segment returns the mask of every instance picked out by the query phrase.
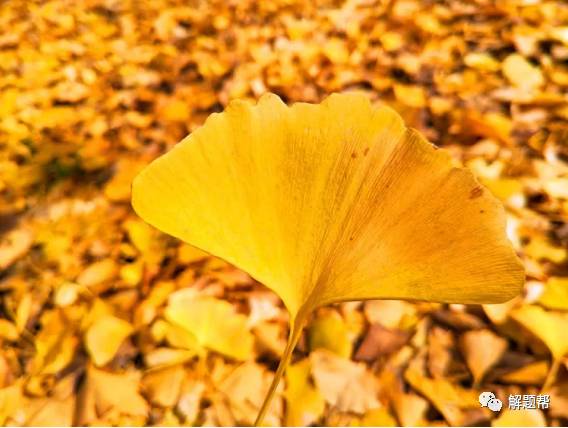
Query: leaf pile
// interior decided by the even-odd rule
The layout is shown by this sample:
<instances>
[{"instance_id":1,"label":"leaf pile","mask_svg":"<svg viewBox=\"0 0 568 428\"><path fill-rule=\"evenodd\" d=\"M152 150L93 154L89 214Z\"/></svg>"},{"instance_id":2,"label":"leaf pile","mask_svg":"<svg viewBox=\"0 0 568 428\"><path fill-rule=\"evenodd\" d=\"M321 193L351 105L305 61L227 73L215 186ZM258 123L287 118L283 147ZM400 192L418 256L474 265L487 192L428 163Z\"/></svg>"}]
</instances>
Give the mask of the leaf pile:
<instances>
[{"instance_id":1,"label":"leaf pile","mask_svg":"<svg viewBox=\"0 0 568 428\"><path fill-rule=\"evenodd\" d=\"M131 179L146 165L234 98L258 98L268 90L287 100L318 102L333 91L356 90L399 111L405 120L470 168L507 207L508 236L525 263L527 282L523 296L503 305L466 306L386 301L347 303L319 310L310 321L266 420L266 424L379 426L406 425L564 425L568 423L568 130L568 8L563 1L357 1L194 2L158 1L145 3L92 1L5 2L0 13L0 124L0 342L0 425L251 425L268 388L287 336L287 313L275 295L232 266L157 232L136 217L129 205ZM507 410L508 395L541 393L551 394L550 410ZM499 415L480 407L477 398L481 391L493 391L505 406Z\"/></svg>"}]
</instances>

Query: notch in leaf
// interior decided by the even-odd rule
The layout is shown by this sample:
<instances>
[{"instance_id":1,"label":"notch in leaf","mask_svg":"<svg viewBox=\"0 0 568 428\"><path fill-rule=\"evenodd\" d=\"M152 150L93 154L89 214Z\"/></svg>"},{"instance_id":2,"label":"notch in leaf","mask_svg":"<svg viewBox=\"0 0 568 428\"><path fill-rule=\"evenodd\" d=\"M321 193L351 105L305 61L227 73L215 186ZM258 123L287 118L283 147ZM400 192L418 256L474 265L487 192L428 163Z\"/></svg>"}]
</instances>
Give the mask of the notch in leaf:
<instances>
[{"instance_id":1,"label":"notch in leaf","mask_svg":"<svg viewBox=\"0 0 568 428\"><path fill-rule=\"evenodd\" d=\"M289 360L307 315L317 307L335 302L369 299L399 299L454 303L497 303L507 301L519 293L524 280L524 270L505 234L505 215L501 204L465 169L454 167L448 154L429 143L414 130L406 128L399 115L387 107L374 108L363 95L334 94L318 105L298 103L288 107L275 95L267 94L255 106L243 101L233 101L223 113L212 114L204 125L142 171L133 182L133 207L144 220L163 231L234 264L273 290L281 297L291 316L290 336L271 388L256 421L260 423Z\"/></svg>"}]
</instances>

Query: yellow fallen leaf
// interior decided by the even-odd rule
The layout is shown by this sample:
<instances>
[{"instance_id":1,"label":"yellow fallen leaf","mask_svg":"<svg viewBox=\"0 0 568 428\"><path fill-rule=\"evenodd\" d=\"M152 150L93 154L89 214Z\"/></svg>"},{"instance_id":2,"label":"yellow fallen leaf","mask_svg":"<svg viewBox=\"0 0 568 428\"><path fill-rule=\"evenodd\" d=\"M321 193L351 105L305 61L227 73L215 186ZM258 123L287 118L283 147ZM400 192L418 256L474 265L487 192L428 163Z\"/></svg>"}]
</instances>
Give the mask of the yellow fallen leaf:
<instances>
[{"instance_id":1,"label":"yellow fallen leaf","mask_svg":"<svg viewBox=\"0 0 568 428\"><path fill-rule=\"evenodd\" d=\"M184 122L188 121L191 116L191 111L190 107L188 103L178 99L173 99L166 104L161 111L161 113L164 119L170 121L175 121Z\"/></svg>"},{"instance_id":2,"label":"yellow fallen leaf","mask_svg":"<svg viewBox=\"0 0 568 428\"><path fill-rule=\"evenodd\" d=\"M344 41L338 38L329 38L322 47L324 55L333 63L336 64L343 64L349 61L349 52L346 46Z\"/></svg>"},{"instance_id":3,"label":"yellow fallen leaf","mask_svg":"<svg viewBox=\"0 0 568 428\"><path fill-rule=\"evenodd\" d=\"M546 427L547 423L542 411L538 409L528 409L512 410L506 409L494 420L493 420L491 425L494 427Z\"/></svg>"},{"instance_id":4,"label":"yellow fallen leaf","mask_svg":"<svg viewBox=\"0 0 568 428\"><path fill-rule=\"evenodd\" d=\"M318 350L310 353L311 370L316 385L327 403L342 412L350 412L364 414L371 409L379 408L380 404L377 399L377 393L375 379L367 370L366 366L361 363L356 363L338 356L326 350Z\"/></svg>"},{"instance_id":5,"label":"yellow fallen leaf","mask_svg":"<svg viewBox=\"0 0 568 428\"><path fill-rule=\"evenodd\" d=\"M310 360L307 358L299 362L291 365L287 368L285 377L286 381L286 390L285 394L286 400L286 426L310 426L317 422L324 412L325 406L325 401L319 390L315 387L311 381L311 367Z\"/></svg>"},{"instance_id":6,"label":"yellow fallen leaf","mask_svg":"<svg viewBox=\"0 0 568 428\"><path fill-rule=\"evenodd\" d=\"M190 350L166 348L157 348L145 354L144 358L146 365L150 368L160 367L161 368L178 364L181 364L186 362L193 358L196 354Z\"/></svg>"},{"instance_id":7,"label":"yellow fallen leaf","mask_svg":"<svg viewBox=\"0 0 568 428\"><path fill-rule=\"evenodd\" d=\"M523 185L519 180L515 179L510 179L504 178L502 179L484 179L483 182L492 193L494 195L504 202L510 201L512 197L519 198L524 198L523 191Z\"/></svg>"},{"instance_id":8,"label":"yellow fallen leaf","mask_svg":"<svg viewBox=\"0 0 568 428\"><path fill-rule=\"evenodd\" d=\"M5 235L0 241L0 271L7 268L19 258L25 254L31 246L33 242L33 237L30 231L23 229L17 229Z\"/></svg>"},{"instance_id":9,"label":"yellow fallen leaf","mask_svg":"<svg viewBox=\"0 0 568 428\"><path fill-rule=\"evenodd\" d=\"M163 320L157 320L152 326L151 331L155 341L159 342L165 339L170 346L190 351L196 355L202 355L204 351L194 334L185 328L175 323L171 323Z\"/></svg>"},{"instance_id":10,"label":"yellow fallen leaf","mask_svg":"<svg viewBox=\"0 0 568 428\"><path fill-rule=\"evenodd\" d=\"M0 389L0 425L6 426L20 409L21 412L21 403L23 398L22 381L18 381L7 387Z\"/></svg>"},{"instance_id":11,"label":"yellow fallen leaf","mask_svg":"<svg viewBox=\"0 0 568 428\"><path fill-rule=\"evenodd\" d=\"M291 335L266 403L270 400L298 339L307 314L317 307L340 301L386 298L464 303L496 303L505 301L518 294L524 280L523 267L506 238L504 213L501 204L480 185L469 171L454 167L450 154L434 147L415 131L406 128L398 114L386 107L374 108L364 96L354 94L332 95L319 105L298 103L289 108L276 95L267 94L254 106L244 101L232 101L224 113L212 115L203 127L194 132L170 152L152 163L134 179L132 203L137 213L152 225L235 265L271 288L282 298L291 316ZM267 409L264 405L258 421Z\"/></svg>"},{"instance_id":12,"label":"yellow fallen leaf","mask_svg":"<svg viewBox=\"0 0 568 428\"><path fill-rule=\"evenodd\" d=\"M95 287L107 283L117 275L119 270L116 262L112 258L107 258L90 265L81 272L77 279L78 284L85 287Z\"/></svg>"},{"instance_id":13,"label":"yellow fallen leaf","mask_svg":"<svg viewBox=\"0 0 568 428\"><path fill-rule=\"evenodd\" d=\"M77 412L77 425L86 426L99 420L99 414L107 418L99 422L106 426L116 417L115 421L122 415L137 417L143 423L146 419L148 411L148 405L139 393L139 384L140 376L138 372L128 372L117 374L104 371L89 365L87 369L86 377L80 391L81 403Z\"/></svg>"},{"instance_id":14,"label":"yellow fallen leaf","mask_svg":"<svg viewBox=\"0 0 568 428\"><path fill-rule=\"evenodd\" d=\"M479 53L476 52L467 54L464 58L464 63L469 67L477 69L482 71L493 72L499 70L500 66L499 62L494 58L490 55L486 53Z\"/></svg>"},{"instance_id":15,"label":"yellow fallen leaf","mask_svg":"<svg viewBox=\"0 0 568 428\"><path fill-rule=\"evenodd\" d=\"M548 279L545 288L539 299L539 303L549 309L564 310L568 310L568 278L564 277L552 277Z\"/></svg>"},{"instance_id":16,"label":"yellow fallen leaf","mask_svg":"<svg viewBox=\"0 0 568 428\"><path fill-rule=\"evenodd\" d=\"M479 385L485 374L491 367L499 361L502 355L507 348L507 341L489 330L474 330L464 333L460 338L460 344L465 357L466 362L473 376L474 384Z\"/></svg>"},{"instance_id":17,"label":"yellow fallen leaf","mask_svg":"<svg viewBox=\"0 0 568 428\"><path fill-rule=\"evenodd\" d=\"M2 340L13 341L17 340L19 336L19 331L15 324L8 320L0 318L0 337Z\"/></svg>"},{"instance_id":18,"label":"yellow fallen leaf","mask_svg":"<svg viewBox=\"0 0 568 428\"><path fill-rule=\"evenodd\" d=\"M188 244L182 243L178 250L178 258L179 262L183 264L187 264L203 260L211 256L203 251Z\"/></svg>"},{"instance_id":19,"label":"yellow fallen leaf","mask_svg":"<svg viewBox=\"0 0 568 428\"><path fill-rule=\"evenodd\" d=\"M246 316L234 312L234 308L230 303L210 297L195 297L187 298L183 295L178 299L174 293L170 299L165 311L165 316L167 320L182 327L194 335L199 344L230 357L240 360L245 360L252 355L253 337L247 327L247 320Z\"/></svg>"},{"instance_id":20,"label":"yellow fallen leaf","mask_svg":"<svg viewBox=\"0 0 568 428\"><path fill-rule=\"evenodd\" d=\"M568 353L568 334L565 333L568 331L568 314L547 311L537 306L525 305L511 312L511 317L544 342L551 352L554 357L557 361Z\"/></svg>"},{"instance_id":21,"label":"yellow fallen leaf","mask_svg":"<svg viewBox=\"0 0 568 428\"><path fill-rule=\"evenodd\" d=\"M363 418L359 421L355 423L351 424L351 426L368 427L394 427L398 426L396 419L390 414L387 408L382 407L377 409L373 409L367 412Z\"/></svg>"},{"instance_id":22,"label":"yellow fallen leaf","mask_svg":"<svg viewBox=\"0 0 568 428\"><path fill-rule=\"evenodd\" d=\"M137 306L134 316L134 325L137 326L148 325L154 320L157 314L158 308L166 302L168 297L175 289L175 283L172 281L158 281L154 283L149 295Z\"/></svg>"},{"instance_id":23,"label":"yellow fallen leaf","mask_svg":"<svg viewBox=\"0 0 568 428\"><path fill-rule=\"evenodd\" d=\"M73 330L66 325L67 320L61 311L56 309L44 312L41 318L41 322L42 328L36 337L34 343L36 350L33 360L32 368L34 372L40 375L49 374L55 374L59 372L69 365L75 356L75 352L79 341L75 335Z\"/></svg>"},{"instance_id":24,"label":"yellow fallen leaf","mask_svg":"<svg viewBox=\"0 0 568 428\"><path fill-rule=\"evenodd\" d=\"M71 374L59 381L49 396L35 399L28 399L23 408L26 413L26 426L72 426L74 417L77 399L75 388L77 382L77 378L76 374Z\"/></svg>"},{"instance_id":25,"label":"yellow fallen leaf","mask_svg":"<svg viewBox=\"0 0 568 428\"><path fill-rule=\"evenodd\" d=\"M137 219L131 219L125 222L124 227L128 234L129 239L142 256L143 260L151 264L159 264L165 255L163 242L161 234L155 229L151 227L146 223Z\"/></svg>"},{"instance_id":26,"label":"yellow fallen leaf","mask_svg":"<svg viewBox=\"0 0 568 428\"><path fill-rule=\"evenodd\" d=\"M317 318L310 324L308 333L310 349L313 350L320 348L326 349L344 358L349 358L352 351L352 344L348 336L348 330L341 316L335 312L329 312Z\"/></svg>"},{"instance_id":27,"label":"yellow fallen leaf","mask_svg":"<svg viewBox=\"0 0 568 428\"><path fill-rule=\"evenodd\" d=\"M101 317L92 324L87 331L85 337L86 348L96 366L103 366L113 359L121 344L133 331L132 326L126 321L111 315L107 315Z\"/></svg>"},{"instance_id":28,"label":"yellow fallen leaf","mask_svg":"<svg viewBox=\"0 0 568 428\"><path fill-rule=\"evenodd\" d=\"M553 244L547 239L535 235L531 240L529 244L524 247L524 252L528 255L536 260L541 260L546 259L558 264L563 262L567 258L568 254L566 249Z\"/></svg>"},{"instance_id":29,"label":"yellow fallen leaf","mask_svg":"<svg viewBox=\"0 0 568 428\"><path fill-rule=\"evenodd\" d=\"M545 183L544 182L544 187L547 193L551 196L555 198L568 199L568 178L555 178L551 179L547 179Z\"/></svg>"},{"instance_id":30,"label":"yellow fallen leaf","mask_svg":"<svg viewBox=\"0 0 568 428\"><path fill-rule=\"evenodd\" d=\"M547 361L539 361L528 365L527 365L506 374L500 377L499 380L511 384L534 385L538 386L543 384L549 372L549 365Z\"/></svg>"},{"instance_id":31,"label":"yellow fallen leaf","mask_svg":"<svg viewBox=\"0 0 568 428\"><path fill-rule=\"evenodd\" d=\"M249 361L240 365L235 369L230 367L231 373L223 379L218 386L218 389L223 392L228 402L228 409L231 414L231 418L239 423L232 425L242 425L247 426L251 424L262 403L263 394L267 392L274 375L263 366L253 361ZM280 423L282 410L282 406L275 406L267 416L267 422L271 427Z\"/></svg>"},{"instance_id":32,"label":"yellow fallen leaf","mask_svg":"<svg viewBox=\"0 0 568 428\"><path fill-rule=\"evenodd\" d=\"M107 198L113 201L125 201L129 199L131 195L131 186L132 180L142 169L146 164L138 159L122 158L118 161L116 173L106 185L104 191Z\"/></svg>"},{"instance_id":33,"label":"yellow fallen leaf","mask_svg":"<svg viewBox=\"0 0 568 428\"><path fill-rule=\"evenodd\" d=\"M544 79L540 68L534 66L522 56L516 53L508 56L504 61L502 65L503 74L512 84L522 89L529 91L536 90L544 84Z\"/></svg>"},{"instance_id":34,"label":"yellow fallen leaf","mask_svg":"<svg viewBox=\"0 0 568 428\"><path fill-rule=\"evenodd\" d=\"M409 393L397 393L393 400L393 407L402 426L423 426L427 425L426 418L426 413L429 408L429 402L417 394Z\"/></svg>"},{"instance_id":35,"label":"yellow fallen leaf","mask_svg":"<svg viewBox=\"0 0 568 428\"><path fill-rule=\"evenodd\" d=\"M126 264L120 267L119 275L122 280L124 284L130 287L134 287L142 281L143 277L144 269L144 263L140 260L135 262Z\"/></svg>"},{"instance_id":36,"label":"yellow fallen leaf","mask_svg":"<svg viewBox=\"0 0 568 428\"><path fill-rule=\"evenodd\" d=\"M177 403L180 393L185 374L184 368L180 364L160 369L147 372L142 379L142 384L147 396L151 402L159 406L166 407L172 407Z\"/></svg>"},{"instance_id":37,"label":"yellow fallen leaf","mask_svg":"<svg viewBox=\"0 0 568 428\"><path fill-rule=\"evenodd\" d=\"M431 379L423 375L414 367L411 367L405 371L405 378L414 389L426 397L438 410L452 426L464 425L464 410L470 408L479 408L478 395L474 390L466 390L446 379L442 378Z\"/></svg>"},{"instance_id":38,"label":"yellow fallen leaf","mask_svg":"<svg viewBox=\"0 0 568 428\"><path fill-rule=\"evenodd\" d=\"M426 96L424 90L421 86L413 86L407 85L397 84L393 87L394 89L395 97L401 102L411 107L418 108L423 108L426 104Z\"/></svg>"}]
</instances>

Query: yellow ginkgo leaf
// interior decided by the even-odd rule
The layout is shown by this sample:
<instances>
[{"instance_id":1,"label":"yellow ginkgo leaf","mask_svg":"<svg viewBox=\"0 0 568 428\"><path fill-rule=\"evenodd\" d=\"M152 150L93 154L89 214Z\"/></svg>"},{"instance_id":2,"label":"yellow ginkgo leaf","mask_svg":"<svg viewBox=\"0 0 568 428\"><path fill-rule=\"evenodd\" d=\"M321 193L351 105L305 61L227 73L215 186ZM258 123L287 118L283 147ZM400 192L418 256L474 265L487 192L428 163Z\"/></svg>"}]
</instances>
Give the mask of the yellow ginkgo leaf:
<instances>
[{"instance_id":1,"label":"yellow ginkgo leaf","mask_svg":"<svg viewBox=\"0 0 568 428\"><path fill-rule=\"evenodd\" d=\"M551 352L554 358L558 360L568 354L568 336L565 331L568 331L568 314L547 311L537 306L533 306L525 305L513 311L511 315L513 319L520 323L528 330L545 343Z\"/></svg>"},{"instance_id":2,"label":"yellow ginkgo leaf","mask_svg":"<svg viewBox=\"0 0 568 428\"><path fill-rule=\"evenodd\" d=\"M166 319L190 332L196 339L199 345L206 347L230 357L240 360L245 360L251 356L254 338L247 327L247 319L244 315L235 313L233 307L230 303L210 297L187 296L182 294L179 298L171 298L165 312Z\"/></svg>"},{"instance_id":3,"label":"yellow ginkgo leaf","mask_svg":"<svg viewBox=\"0 0 568 428\"><path fill-rule=\"evenodd\" d=\"M494 303L506 301L519 293L524 277L523 268L506 238L504 213L501 205L467 170L454 167L449 153L437 149L414 130L406 128L398 114L386 107L374 108L363 95L352 94L332 95L319 105L300 103L288 107L275 95L267 94L255 106L243 101L233 101L224 112L210 116L203 127L194 132L171 151L145 168L133 181L133 207L142 218L159 229L232 263L275 291L282 299L291 315L292 327L288 345L275 378L275 385L281 376L300 333L306 314L317 307L339 301L370 299L398 299L469 303Z\"/></svg>"},{"instance_id":4,"label":"yellow ginkgo leaf","mask_svg":"<svg viewBox=\"0 0 568 428\"><path fill-rule=\"evenodd\" d=\"M123 341L133 332L133 328L128 322L111 315L105 315L93 323L86 332L85 341L87 350L91 356L96 366L102 366L108 363L114 357Z\"/></svg>"},{"instance_id":5,"label":"yellow ginkgo leaf","mask_svg":"<svg viewBox=\"0 0 568 428\"><path fill-rule=\"evenodd\" d=\"M352 344L348 336L349 332L345 323L341 316L335 312L330 312L320 316L310 324L309 333L309 340L310 350L314 350L320 348L326 349L344 358L349 358L352 351Z\"/></svg>"},{"instance_id":6,"label":"yellow ginkgo leaf","mask_svg":"<svg viewBox=\"0 0 568 428\"><path fill-rule=\"evenodd\" d=\"M542 305L550 309L564 310L568 310L568 278L562 277L550 277L543 294L540 296L539 301Z\"/></svg>"},{"instance_id":7,"label":"yellow ginkgo leaf","mask_svg":"<svg viewBox=\"0 0 568 428\"><path fill-rule=\"evenodd\" d=\"M325 401L319 390L314 386L310 379L311 364L308 358L289 366L286 371L286 394L285 392L287 406L286 407L286 426L310 426L320 418L325 408Z\"/></svg>"}]
</instances>

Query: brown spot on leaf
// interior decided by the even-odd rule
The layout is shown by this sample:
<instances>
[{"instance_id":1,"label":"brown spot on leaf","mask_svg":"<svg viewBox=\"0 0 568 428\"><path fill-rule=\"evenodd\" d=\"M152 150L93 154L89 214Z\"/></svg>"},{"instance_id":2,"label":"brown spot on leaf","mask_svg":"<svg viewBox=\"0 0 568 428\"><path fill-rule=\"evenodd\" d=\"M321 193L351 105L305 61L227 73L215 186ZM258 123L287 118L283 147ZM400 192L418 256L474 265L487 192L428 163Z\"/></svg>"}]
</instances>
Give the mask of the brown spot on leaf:
<instances>
[{"instance_id":1,"label":"brown spot on leaf","mask_svg":"<svg viewBox=\"0 0 568 428\"><path fill-rule=\"evenodd\" d=\"M357 156L356 152L352 152L351 156L354 160Z\"/></svg>"},{"instance_id":2,"label":"brown spot on leaf","mask_svg":"<svg viewBox=\"0 0 568 428\"><path fill-rule=\"evenodd\" d=\"M479 185L471 190L469 197L470 199L474 199L479 197L483 194L483 190Z\"/></svg>"},{"instance_id":3,"label":"brown spot on leaf","mask_svg":"<svg viewBox=\"0 0 568 428\"><path fill-rule=\"evenodd\" d=\"M363 156L367 156L369 152L370 148L368 147L367 146L364 150L363 154L365 155Z\"/></svg>"}]
</instances>

